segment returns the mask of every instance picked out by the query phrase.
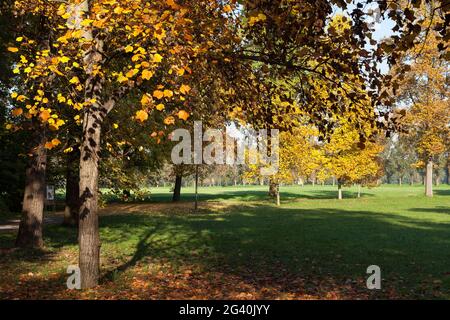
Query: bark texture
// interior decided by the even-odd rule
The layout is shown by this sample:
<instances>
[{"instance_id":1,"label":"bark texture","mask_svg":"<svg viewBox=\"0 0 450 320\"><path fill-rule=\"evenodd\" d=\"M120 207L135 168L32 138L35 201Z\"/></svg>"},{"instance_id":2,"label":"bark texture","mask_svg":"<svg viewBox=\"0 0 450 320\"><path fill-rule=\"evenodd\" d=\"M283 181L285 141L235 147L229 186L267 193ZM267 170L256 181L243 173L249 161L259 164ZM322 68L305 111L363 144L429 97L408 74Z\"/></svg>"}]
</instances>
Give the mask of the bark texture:
<instances>
[{"instance_id":1,"label":"bark texture","mask_svg":"<svg viewBox=\"0 0 450 320\"><path fill-rule=\"evenodd\" d=\"M172 201L175 202L179 202L181 198L181 193L182 179L182 175L176 175L175 181L175 185L174 188Z\"/></svg>"},{"instance_id":2,"label":"bark texture","mask_svg":"<svg viewBox=\"0 0 450 320\"><path fill-rule=\"evenodd\" d=\"M426 167L425 187L425 193L427 197L433 197L433 162L430 158L429 160Z\"/></svg>"},{"instance_id":3,"label":"bark texture","mask_svg":"<svg viewBox=\"0 0 450 320\"><path fill-rule=\"evenodd\" d=\"M66 190L65 207L63 225L71 227L77 227L79 218L79 164L80 154L78 149L77 149L67 155L66 162Z\"/></svg>"},{"instance_id":4,"label":"bark texture","mask_svg":"<svg viewBox=\"0 0 450 320\"><path fill-rule=\"evenodd\" d=\"M47 158L46 150L44 146L45 142L45 136L41 135L36 138L37 146L31 152L32 156L29 162L28 168L26 170L26 178L22 210L22 215L16 240L16 247L33 248L39 248L43 246L42 230L43 226L43 215L45 203L46 174Z\"/></svg>"}]
</instances>

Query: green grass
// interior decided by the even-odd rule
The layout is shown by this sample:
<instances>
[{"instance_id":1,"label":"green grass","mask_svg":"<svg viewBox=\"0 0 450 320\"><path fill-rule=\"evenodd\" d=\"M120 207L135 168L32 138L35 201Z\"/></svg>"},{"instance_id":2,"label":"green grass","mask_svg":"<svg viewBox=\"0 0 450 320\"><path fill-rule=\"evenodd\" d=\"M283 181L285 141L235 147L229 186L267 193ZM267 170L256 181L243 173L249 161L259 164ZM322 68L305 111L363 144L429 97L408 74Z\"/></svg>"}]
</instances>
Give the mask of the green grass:
<instances>
[{"instance_id":1,"label":"green grass","mask_svg":"<svg viewBox=\"0 0 450 320\"><path fill-rule=\"evenodd\" d=\"M200 188L200 200L205 202L198 214L192 214L192 189L182 189L186 209L166 212L150 209L138 214L107 216L101 218L102 255L107 278L120 282L121 275L136 265L145 265L150 261L165 261L174 266L195 265L205 272L214 270L233 275L255 279L286 277L300 277L306 281L315 279L338 286L348 284L353 288L364 290L366 270L369 265L381 266L383 291L373 297L388 297L388 290L395 290L400 297L419 298L450 298L450 186L443 185L435 189L435 197L430 199L423 196L423 186L386 186L370 189L362 188L362 198L356 198L356 188L344 189L344 201L336 200L336 188L329 186L287 186L281 188L282 206L277 208L267 197L267 187L256 186ZM76 251L76 234L71 230L52 225L45 230L45 241L50 252L56 253L62 250ZM53 268L45 259L24 261L24 253L17 252L7 257L0 258L0 265L40 272L61 272L62 262ZM168 202L171 196L168 188L150 189L152 202ZM4 247L10 245L14 235L0 232L0 246ZM207 202L219 202L224 206L219 208L208 206Z\"/></svg>"}]
</instances>

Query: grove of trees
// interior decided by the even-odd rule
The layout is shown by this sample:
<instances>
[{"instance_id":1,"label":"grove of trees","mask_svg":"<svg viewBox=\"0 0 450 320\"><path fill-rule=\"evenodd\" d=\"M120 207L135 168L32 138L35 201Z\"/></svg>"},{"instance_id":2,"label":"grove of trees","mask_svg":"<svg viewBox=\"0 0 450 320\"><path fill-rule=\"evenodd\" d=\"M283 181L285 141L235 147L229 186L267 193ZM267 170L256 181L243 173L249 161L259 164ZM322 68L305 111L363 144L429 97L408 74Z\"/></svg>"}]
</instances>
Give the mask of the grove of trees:
<instances>
[{"instance_id":1,"label":"grove of trees","mask_svg":"<svg viewBox=\"0 0 450 320\"><path fill-rule=\"evenodd\" d=\"M22 216L16 243L18 247L42 247L45 188L49 180L65 181L66 199L65 225L77 226L82 289L98 285L100 270L100 246L98 212L100 196L99 186L106 186L126 196L144 185L158 185L169 180L175 184L174 200L178 202L183 176L195 174L204 184L214 176L234 184L265 181L270 185L270 194L280 201L279 184L287 183L336 181L342 199L341 186L350 184L375 185L383 177L414 180L417 170L425 170L426 195L432 196L433 169L441 177L440 170L449 168L450 118L448 48L450 6L447 0L385 1L301 0L200 0L196 1L174 0L18 0L2 2L0 22L0 104L1 169L12 187L0 191L0 195L11 208L17 207L22 194ZM234 123L243 128L278 129L281 133L279 173L270 177L258 177L258 166L174 167L170 165L170 133L176 128L191 128L194 120L202 120L209 128ZM376 40L371 22L377 14L396 25L389 39ZM390 73L382 73L380 65L388 62ZM10 179L7 172L19 172Z\"/></svg>"}]
</instances>

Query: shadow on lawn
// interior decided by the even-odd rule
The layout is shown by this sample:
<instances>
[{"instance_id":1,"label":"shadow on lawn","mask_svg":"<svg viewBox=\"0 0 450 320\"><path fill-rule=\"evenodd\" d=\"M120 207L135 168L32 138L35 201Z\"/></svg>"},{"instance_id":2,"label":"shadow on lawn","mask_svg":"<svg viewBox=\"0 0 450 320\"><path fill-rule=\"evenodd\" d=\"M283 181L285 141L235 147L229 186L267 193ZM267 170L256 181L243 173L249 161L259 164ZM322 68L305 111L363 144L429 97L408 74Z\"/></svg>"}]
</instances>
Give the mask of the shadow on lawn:
<instances>
[{"instance_id":1,"label":"shadow on lawn","mask_svg":"<svg viewBox=\"0 0 450 320\"><path fill-rule=\"evenodd\" d=\"M450 189L438 189L436 190L437 189L433 190L434 194L441 196L450 196Z\"/></svg>"},{"instance_id":2,"label":"shadow on lawn","mask_svg":"<svg viewBox=\"0 0 450 320\"><path fill-rule=\"evenodd\" d=\"M268 195L268 192L264 190L246 190L224 191L219 194L204 194L200 189L199 196L199 201L208 201L212 200L216 201L225 200L241 200L256 201L271 200ZM282 187L280 193L282 201L286 201L306 199L314 199L318 200L337 199L338 194L337 190L308 190L301 194L301 187L299 186L300 193L285 192L284 193ZM150 202L167 202L171 201L171 194L166 194L156 193L151 196ZM344 198L357 198L357 192L343 189L343 194ZM192 193L182 193L181 198L182 201L188 201L194 199L195 195ZM361 197L373 197L374 195L370 193L361 192Z\"/></svg>"},{"instance_id":3,"label":"shadow on lawn","mask_svg":"<svg viewBox=\"0 0 450 320\"><path fill-rule=\"evenodd\" d=\"M398 278L410 280L410 284L400 283L399 287L406 286L418 287L422 278L429 275L440 280L449 269L450 257L450 225L421 221L389 214L383 214L366 211L359 212L330 209L291 209L268 207L237 206L227 209L228 214L220 215L215 219L210 216L198 216L161 218L140 216L108 217L104 224L117 231L116 239L123 239L126 233L141 234L133 255L129 261L107 274L105 279L109 279L112 273L125 271L137 264L161 260L180 265L193 264L200 266L207 272L211 270L237 276L261 289L271 281L287 292L291 290L288 279L299 278L305 280L330 279L330 283L342 285L366 277L366 267L375 264L381 267L388 287L396 286ZM144 226L150 223L156 226L150 229L136 227L124 232L123 225ZM305 285L311 292L319 289L312 285Z\"/></svg>"},{"instance_id":4,"label":"shadow on lawn","mask_svg":"<svg viewBox=\"0 0 450 320\"><path fill-rule=\"evenodd\" d=\"M388 289L403 290L407 296L423 295L433 297L433 291L450 292L447 281L439 289L423 287L423 281L441 280L450 269L450 225L445 223L433 223L397 215L367 211L355 211L326 208L279 208L271 206L241 205L226 208L222 214L161 216L129 215L105 216L101 218L102 241L118 248L129 240L129 260L103 275L102 283L108 282L115 275L139 265L161 261L180 266L195 265L201 269L200 273L218 272L237 279L261 291L268 286L275 286L279 292L289 293L298 290L308 294L320 294L341 288L348 288L373 297L385 297L390 294ZM53 226L47 229L46 240L56 248L76 243L76 235L72 230ZM383 274L383 291L368 293L364 286L367 266L374 264L380 266Z\"/></svg>"},{"instance_id":5,"label":"shadow on lawn","mask_svg":"<svg viewBox=\"0 0 450 320\"><path fill-rule=\"evenodd\" d=\"M450 207L440 206L432 208L412 208L407 210L410 211L415 212L430 213L435 213L450 214Z\"/></svg>"}]
</instances>

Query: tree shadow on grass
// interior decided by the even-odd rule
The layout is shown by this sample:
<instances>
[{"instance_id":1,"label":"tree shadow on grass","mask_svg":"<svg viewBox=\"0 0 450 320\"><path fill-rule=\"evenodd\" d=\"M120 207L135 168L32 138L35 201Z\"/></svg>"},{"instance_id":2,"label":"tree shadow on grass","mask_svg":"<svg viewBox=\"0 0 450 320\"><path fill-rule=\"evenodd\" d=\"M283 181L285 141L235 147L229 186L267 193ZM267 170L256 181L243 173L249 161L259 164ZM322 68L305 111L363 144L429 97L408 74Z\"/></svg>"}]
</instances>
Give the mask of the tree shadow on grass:
<instances>
[{"instance_id":1,"label":"tree shadow on grass","mask_svg":"<svg viewBox=\"0 0 450 320\"><path fill-rule=\"evenodd\" d=\"M450 207L440 206L436 206L438 207L428 208L414 208L408 209L408 211L424 213L434 213L449 214L450 216Z\"/></svg>"},{"instance_id":2,"label":"tree shadow on grass","mask_svg":"<svg viewBox=\"0 0 450 320\"><path fill-rule=\"evenodd\" d=\"M212 270L240 278L260 289L272 282L287 292L292 289L286 279L298 279L315 281L326 280L334 285L347 283L366 277L366 267L375 264L382 268L384 277L390 286L398 284L399 289L417 289L426 276L441 280L444 274L450 270L450 225L443 223L427 222L395 215L365 211L348 211L325 208L319 209L292 209L268 207L236 206L228 209L228 214L215 217L207 216L173 217L166 219L159 217L150 218L143 216L136 216L127 221L127 225L146 225L154 223L158 227L146 232L139 228L134 231L140 234L131 259L111 272L122 272L142 261L162 259L178 265L195 264L200 266L207 272ZM104 223L112 230L123 228L121 219L111 217ZM397 283L397 278L408 279L411 283ZM305 285L304 290L318 290L313 286Z\"/></svg>"},{"instance_id":3,"label":"tree shadow on grass","mask_svg":"<svg viewBox=\"0 0 450 320\"><path fill-rule=\"evenodd\" d=\"M409 297L432 297L436 294L450 294L449 282L445 276L450 270L450 224L438 223L393 214L367 211L356 211L328 208L288 208L247 204L227 207L221 214L176 215L172 216L122 215L101 217L101 238L106 247L101 249L105 258L112 247L116 248L112 255L124 252L125 261L109 270L102 279L104 284L116 274L131 270L135 265L163 261L180 266L193 265L199 266L201 275L217 272L260 291L268 287L277 287L277 292L289 294L293 292L320 295L333 290L347 290L371 297L386 297L392 288ZM383 290L377 293L368 293L364 286L367 266L374 264L381 266L383 277ZM76 243L76 235L63 228L53 226L47 231L46 240L57 248ZM32 278L29 282L38 287L46 285ZM434 281L442 281L437 290ZM177 290L174 284L170 290ZM57 288L64 290L60 283Z\"/></svg>"},{"instance_id":4,"label":"tree shadow on grass","mask_svg":"<svg viewBox=\"0 0 450 320\"><path fill-rule=\"evenodd\" d=\"M450 196L450 188L448 189L437 189L433 190L434 194L441 196Z\"/></svg>"},{"instance_id":5,"label":"tree shadow on grass","mask_svg":"<svg viewBox=\"0 0 450 320\"><path fill-rule=\"evenodd\" d=\"M239 190L227 191L223 190L220 194L198 192L199 201L221 201L225 200L256 201L272 201L273 199L269 197L267 190ZM287 201L307 199L313 200L315 199L320 200L337 199L338 195L337 188L334 190L308 190L302 191L301 187L299 187L299 193L284 191L281 187L280 195L282 201ZM150 203L167 202L171 202L171 194L156 193L151 196L150 201L144 201ZM195 193L181 193L181 201L185 202L192 201L195 197ZM347 190L343 190L344 198L358 198L358 192ZM373 197L374 195L370 193L361 192L361 197Z\"/></svg>"}]
</instances>

